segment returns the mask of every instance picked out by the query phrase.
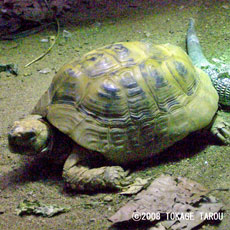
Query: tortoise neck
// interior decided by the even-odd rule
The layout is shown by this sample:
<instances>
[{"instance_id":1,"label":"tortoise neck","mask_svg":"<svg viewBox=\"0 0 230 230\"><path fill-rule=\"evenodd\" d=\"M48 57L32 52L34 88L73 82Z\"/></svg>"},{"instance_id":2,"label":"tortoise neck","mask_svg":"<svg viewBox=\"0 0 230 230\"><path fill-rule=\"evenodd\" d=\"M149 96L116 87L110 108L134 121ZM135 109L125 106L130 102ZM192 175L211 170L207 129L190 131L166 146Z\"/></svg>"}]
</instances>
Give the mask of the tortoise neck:
<instances>
[{"instance_id":1,"label":"tortoise neck","mask_svg":"<svg viewBox=\"0 0 230 230\"><path fill-rule=\"evenodd\" d=\"M42 147L40 151L41 153L45 152L49 153L53 150L54 144L55 133L54 129L47 121L43 119L38 119L42 122L45 123L48 128L48 136L45 146Z\"/></svg>"}]
</instances>

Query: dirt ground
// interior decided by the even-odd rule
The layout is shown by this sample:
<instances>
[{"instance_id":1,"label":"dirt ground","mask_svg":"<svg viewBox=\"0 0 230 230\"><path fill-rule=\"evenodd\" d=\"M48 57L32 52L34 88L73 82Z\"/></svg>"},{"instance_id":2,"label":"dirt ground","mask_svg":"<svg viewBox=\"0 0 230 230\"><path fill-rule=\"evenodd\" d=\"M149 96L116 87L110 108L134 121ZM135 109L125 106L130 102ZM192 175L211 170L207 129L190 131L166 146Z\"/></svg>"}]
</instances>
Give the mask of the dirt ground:
<instances>
[{"instance_id":1,"label":"dirt ground","mask_svg":"<svg viewBox=\"0 0 230 230\"><path fill-rule=\"evenodd\" d=\"M114 193L84 194L72 194L63 190L64 185L61 176L61 166L49 163L43 158L34 160L21 157L10 152L7 143L7 132L14 121L29 114L39 98L48 87L55 73L63 64L71 61L92 49L114 42L137 40L149 37L156 43L172 43L185 49L185 38L189 18L193 17L196 21L196 27L203 49L209 60L214 57L230 63L230 29L229 25L230 17L230 8L229 1L201 1L119 1L111 1L105 5L99 5L94 8L87 9L84 5L77 9L73 9L60 19L61 23L61 31L59 40L52 50L46 57L27 68L23 68L26 64L42 53L48 48L49 44L40 42L40 40L56 34L55 28L50 27L40 33L12 41L0 41L0 63L18 63L20 74L16 77L6 73L0 73L0 207L0 229L4 230L51 229L101 230L110 228L111 224L106 218L112 215L131 198ZM205 134L194 134L155 157L133 168L135 177L145 178L150 177L155 178L162 173L168 173L187 177L203 184L210 189L223 188L230 188L230 146L221 146L212 138ZM36 199L45 204L57 204L71 207L70 212L50 218L29 215L20 217L15 214L15 208L23 199ZM212 194L222 200L225 205L224 219L219 225L206 224L201 228L210 230L214 229L225 230L230 229L230 191L214 191ZM39 71L49 67L50 73L40 75ZM71 37L63 38L63 29L71 33ZM120 229L133 229L129 225ZM228 120L230 116L227 112L224 114ZM146 229L146 226L139 226L138 229ZM112 201L106 201L109 195Z\"/></svg>"}]
</instances>

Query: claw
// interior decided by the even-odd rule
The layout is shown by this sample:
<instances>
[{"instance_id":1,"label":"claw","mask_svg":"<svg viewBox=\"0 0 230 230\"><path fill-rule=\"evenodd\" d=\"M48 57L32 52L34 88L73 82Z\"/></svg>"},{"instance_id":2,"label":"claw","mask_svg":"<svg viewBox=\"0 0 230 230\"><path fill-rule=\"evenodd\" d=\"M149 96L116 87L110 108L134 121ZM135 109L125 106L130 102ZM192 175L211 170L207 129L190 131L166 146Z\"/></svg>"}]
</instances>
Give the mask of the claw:
<instances>
[{"instance_id":1,"label":"claw","mask_svg":"<svg viewBox=\"0 0 230 230\"><path fill-rule=\"evenodd\" d=\"M225 128L222 128L220 131L222 132L224 136L228 136L229 137L230 136L230 132Z\"/></svg>"},{"instance_id":2,"label":"claw","mask_svg":"<svg viewBox=\"0 0 230 230\"><path fill-rule=\"evenodd\" d=\"M225 137L219 133L216 133L216 137L224 143L228 144L228 142L227 142Z\"/></svg>"},{"instance_id":3,"label":"claw","mask_svg":"<svg viewBox=\"0 0 230 230\"><path fill-rule=\"evenodd\" d=\"M212 126L211 131L219 140L225 144L230 144L230 124L223 119L220 114L218 114Z\"/></svg>"}]
</instances>

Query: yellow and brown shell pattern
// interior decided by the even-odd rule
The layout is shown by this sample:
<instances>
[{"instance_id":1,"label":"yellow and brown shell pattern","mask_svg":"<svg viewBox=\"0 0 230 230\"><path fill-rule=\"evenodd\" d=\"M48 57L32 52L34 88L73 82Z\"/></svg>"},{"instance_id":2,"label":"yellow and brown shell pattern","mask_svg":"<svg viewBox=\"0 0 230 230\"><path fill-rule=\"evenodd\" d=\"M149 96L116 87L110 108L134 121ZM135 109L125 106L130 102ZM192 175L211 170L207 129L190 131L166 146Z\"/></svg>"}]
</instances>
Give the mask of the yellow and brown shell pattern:
<instances>
[{"instance_id":1,"label":"yellow and brown shell pattern","mask_svg":"<svg viewBox=\"0 0 230 230\"><path fill-rule=\"evenodd\" d=\"M130 161L143 159L151 155L159 152L186 136L191 132L207 126L211 121L217 109L218 103L218 96L207 75L193 66L188 56L181 48L167 44L161 45L153 45L148 42L120 42L94 50L84 55L81 59L66 65L55 76L48 90L40 99L33 112L47 118L50 123L69 136L78 144L88 149L100 152L109 159L117 163L126 163Z\"/></svg>"}]
</instances>

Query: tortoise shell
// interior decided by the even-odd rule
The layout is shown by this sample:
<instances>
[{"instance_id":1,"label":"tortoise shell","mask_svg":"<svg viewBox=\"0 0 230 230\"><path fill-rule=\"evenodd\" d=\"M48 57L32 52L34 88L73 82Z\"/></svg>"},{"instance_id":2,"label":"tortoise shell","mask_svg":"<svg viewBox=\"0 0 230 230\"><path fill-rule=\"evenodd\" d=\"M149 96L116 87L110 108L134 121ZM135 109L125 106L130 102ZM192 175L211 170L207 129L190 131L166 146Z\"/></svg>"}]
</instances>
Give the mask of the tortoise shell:
<instances>
[{"instance_id":1,"label":"tortoise shell","mask_svg":"<svg viewBox=\"0 0 230 230\"><path fill-rule=\"evenodd\" d=\"M32 114L39 114L46 118L54 126L85 148L99 152L109 159L120 164L142 159L159 152L185 137L190 133L209 125L218 107L218 96L208 76L202 71L193 66L187 54L180 48L169 44L155 45L148 42L120 42L94 50L84 55L81 59L66 65L56 74L49 88L42 97L34 109Z\"/></svg>"}]
</instances>

